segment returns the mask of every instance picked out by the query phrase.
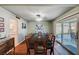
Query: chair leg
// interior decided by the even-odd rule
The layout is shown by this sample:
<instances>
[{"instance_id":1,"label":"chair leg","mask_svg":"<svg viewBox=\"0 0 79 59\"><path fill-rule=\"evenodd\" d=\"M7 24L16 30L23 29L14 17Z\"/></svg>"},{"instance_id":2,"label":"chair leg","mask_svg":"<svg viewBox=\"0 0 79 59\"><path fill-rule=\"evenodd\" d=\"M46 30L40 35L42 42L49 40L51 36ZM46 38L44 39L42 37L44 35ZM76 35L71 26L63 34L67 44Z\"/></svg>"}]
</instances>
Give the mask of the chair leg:
<instances>
[{"instance_id":1,"label":"chair leg","mask_svg":"<svg viewBox=\"0 0 79 59\"><path fill-rule=\"evenodd\" d=\"M54 56L54 49L51 48L50 55L53 53Z\"/></svg>"},{"instance_id":2,"label":"chair leg","mask_svg":"<svg viewBox=\"0 0 79 59\"><path fill-rule=\"evenodd\" d=\"M29 48L26 53L27 55L31 55L30 54Z\"/></svg>"},{"instance_id":3,"label":"chair leg","mask_svg":"<svg viewBox=\"0 0 79 59\"><path fill-rule=\"evenodd\" d=\"M51 50L50 52L50 56L52 54Z\"/></svg>"},{"instance_id":4,"label":"chair leg","mask_svg":"<svg viewBox=\"0 0 79 59\"><path fill-rule=\"evenodd\" d=\"M30 49L28 52L29 56L30 54Z\"/></svg>"},{"instance_id":5,"label":"chair leg","mask_svg":"<svg viewBox=\"0 0 79 59\"><path fill-rule=\"evenodd\" d=\"M47 48L45 51L45 55L47 55Z\"/></svg>"},{"instance_id":6,"label":"chair leg","mask_svg":"<svg viewBox=\"0 0 79 59\"><path fill-rule=\"evenodd\" d=\"M54 49L53 51L53 56L54 54Z\"/></svg>"}]
</instances>

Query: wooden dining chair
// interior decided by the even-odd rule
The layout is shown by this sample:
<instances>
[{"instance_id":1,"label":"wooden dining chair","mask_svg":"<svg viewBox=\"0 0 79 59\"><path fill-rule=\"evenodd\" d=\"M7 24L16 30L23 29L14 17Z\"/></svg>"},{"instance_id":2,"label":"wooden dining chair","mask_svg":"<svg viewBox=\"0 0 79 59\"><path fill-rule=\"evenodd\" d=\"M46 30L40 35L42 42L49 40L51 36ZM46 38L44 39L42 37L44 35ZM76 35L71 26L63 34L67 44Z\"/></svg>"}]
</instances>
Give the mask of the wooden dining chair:
<instances>
[{"instance_id":1,"label":"wooden dining chair","mask_svg":"<svg viewBox=\"0 0 79 59\"><path fill-rule=\"evenodd\" d=\"M48 38L46 42L47 48L47 50L50 49L50 54L52 54L52 52L54 56L54 50L55 40L55 36L53 34L49 34Z\"/></svg>"},{"instance_id":2,"label":"wooden dining chair","mask_svg":"<svg viewBox=\"0 0 79 59\"><path fill-rule=\"evenodd\" d=\"M50 34L48 40L49 38L51 46L50 49L51 49L50 54L52 54L52 52L54 56L54 50L55 40L55 36L52 34Z\"/></svg>"},{"instance_id":3,"label":"wooden dining chair","mask_svg":"<svg viewBox=\"0 0 79 59\"><path fill-rule=\"evenodd\" d=\"M42 41L38 42L40 41L35 41L34 46L34 50L35 54L41 54L46 55L47 54L46 47L46 42Z\"/></svg>"},{"instance_id":4,"label":"wooden dining chair","mask_svg":"<svg viewBox=\"0 0 79 59\"><path fill-rule=\"evenodd\" d=\"M31 37L27 37L25 38L27 50L27 54L30 54L30 50L34 48L34 45L31 39L33 38Z\"/></svg>"}]
</instances>

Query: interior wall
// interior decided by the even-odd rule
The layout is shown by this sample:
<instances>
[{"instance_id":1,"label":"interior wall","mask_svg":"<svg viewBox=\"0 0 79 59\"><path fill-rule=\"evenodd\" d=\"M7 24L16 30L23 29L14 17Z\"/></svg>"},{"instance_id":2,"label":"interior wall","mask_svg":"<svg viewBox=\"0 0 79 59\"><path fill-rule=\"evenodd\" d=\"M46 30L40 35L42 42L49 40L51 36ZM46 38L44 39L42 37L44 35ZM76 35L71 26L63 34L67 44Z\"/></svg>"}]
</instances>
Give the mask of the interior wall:
<instances>
[{"instance_id":1,"label":"interior wall","mask_svg":"<svg viewBox=\"0 0 79 59\"><path fill-rule=\"evenodd\" d=\"M24 40L26 35L27 35L27 21L25 21L25 20L21 18L18 22L18 42L17 40L18 43L23 41ZM22 28L22 23L26 24L26 28Z\"/></svg>"},{"instance_id":2,"label":"interior wall","mask_svg":"<svg viewBox=\"0 0 79 59\"><path fill-rule=\"evenodd\" d=\"M11 13L4 9L0 7L0 17L4 18L4 32L0 32L1 36L1 37L5 37L3 36L8 37L9 35L9 21L13 19L15 20L16 19L14 14Z\"/></svg>"},{"instance_id":3,"label":"interior wall","mask_svg":"<svg viewBox=\"0 0 79 59\"><path fill-rule=\"evenodd\" d=\"M16 17L16 15L1 7L0 8L0 17L4 18L4 32L0 32L0 37L4 37L4 35L7 39L10 35L10 20L14 20L18 20L18 25L16 25L18 28L18 33L16 38L15 36L15 47L17 45L24 40L25 36L27 33L27 28L25 29L22 29L22 23L25 23L26 24L26 28L27 26L27 22L23 19L22 18L18 19ZM21 38L18 38L19 37ZM5 40L6 40L6 39L5 38Z\"/></svg>"},{"instance_id":4,"label":"interior wall","mask_svg":"<svg viewBox=\"0 0 79 59\"><path fill-rule=\"evenodd\" d=\"M42 32L45 33L51 33L52 31L52 22L48 22L44 21L46 22L28 22L28 34L31 33L37 33L37 29L36 25L38 24L42 24L43 25L42 28Z\"/></svg>"}]
</instances>

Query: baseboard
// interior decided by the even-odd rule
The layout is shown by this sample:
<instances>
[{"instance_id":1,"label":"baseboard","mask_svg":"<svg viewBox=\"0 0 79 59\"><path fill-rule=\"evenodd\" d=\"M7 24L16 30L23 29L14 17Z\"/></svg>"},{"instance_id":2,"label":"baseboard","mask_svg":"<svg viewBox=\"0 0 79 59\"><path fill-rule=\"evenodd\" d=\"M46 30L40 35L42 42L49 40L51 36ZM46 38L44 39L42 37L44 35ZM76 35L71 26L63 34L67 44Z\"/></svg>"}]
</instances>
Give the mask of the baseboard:
<instances>
[{"instance_id":1,"label":"baseboard","mask_svg":"<svg viewBox=\"0 0 79 59\"><path fill-rule=\"evenodd\" d=\"M25 39L23 40L16 45L15 46L15 47L22 43Z\"/></svg>"},{"instance_id":2,"label":"baseboard","mask_svg":"<svg viewBox=\"0 0 79 59\"><path fill-rule=\"evenodd\" d=\"M25 39L23 40L15 46L15 48L20 44L23 42L24 42ZM11 49L7 52L5 53L7 54L11 52L13 48Z\"/></svg>"}]
</instances>

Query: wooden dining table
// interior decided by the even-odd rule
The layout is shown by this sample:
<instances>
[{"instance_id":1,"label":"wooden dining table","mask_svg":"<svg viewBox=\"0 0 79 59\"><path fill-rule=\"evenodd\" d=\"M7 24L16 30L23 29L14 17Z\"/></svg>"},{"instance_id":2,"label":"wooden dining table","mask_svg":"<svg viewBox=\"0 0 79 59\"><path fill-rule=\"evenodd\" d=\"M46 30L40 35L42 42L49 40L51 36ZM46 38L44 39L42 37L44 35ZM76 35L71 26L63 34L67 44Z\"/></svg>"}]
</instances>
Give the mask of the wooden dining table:
<instances>
[{"instance_id":1,"label":"wooden dining table","mask_svg":"<svg viewBox=\"0 0 79 59\"><path fill-rule=\"evenodd\" d=\"M29 41L29 45L30 49L35 49L36 51L37 47L35 47L35 45L39 44L43 44L42 45L46 50L51 48L51 41L46 37L48 36L43 35L39 38L38 36L34 35ZM39 45L38 46L39 48Z\"/></svg>"}]
</instances>

